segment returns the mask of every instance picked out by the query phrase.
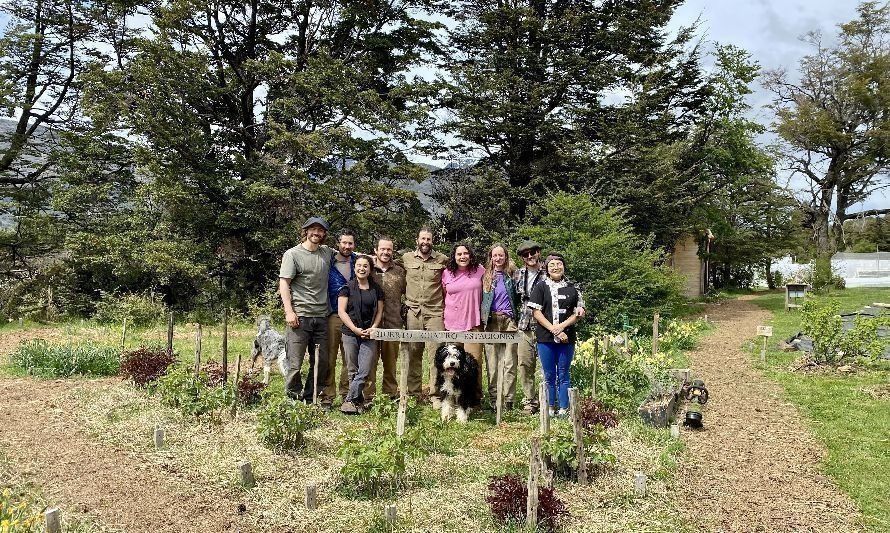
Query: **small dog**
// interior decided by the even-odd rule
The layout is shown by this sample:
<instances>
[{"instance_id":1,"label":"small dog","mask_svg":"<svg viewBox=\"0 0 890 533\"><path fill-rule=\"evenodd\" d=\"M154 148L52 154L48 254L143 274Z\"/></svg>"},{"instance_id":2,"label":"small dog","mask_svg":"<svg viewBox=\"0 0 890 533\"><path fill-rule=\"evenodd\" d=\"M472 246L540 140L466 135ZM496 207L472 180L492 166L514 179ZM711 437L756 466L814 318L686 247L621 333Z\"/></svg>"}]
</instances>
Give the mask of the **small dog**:
<instances>
[{"instance_id":1,"label":"small dog","mask_svg":"<svg viewBox=\"0 0 890 533\"><path fill-rule=\"evenodd\" d=\"M453 344L444 344L435 352L435 366L437 371L436 386L437 396L441 403L441 417L443 421L449 420L456 411L456 419L462 423L466 423L471 409L481 406L481 392L478 385L479 373L478 362L461 348Z\"/></svg>"},{"instance_id":2,"label":"small dog","mask_svg":"<svg viewBox=\"0 0 890 533\"><path fill-rule=\"evenodd\" d=\"M285 337L271 327L271 317L261 317L258 321L258 329L251 356L252 357L251 368L252 370L258 357L263 356L263 366L264 374L263 383L268 384L270 379L270 373L273 362L277 360L279 369L282 375L286 376L290 369L286 355L285 342Z\"/></svg>"}]
</instances>

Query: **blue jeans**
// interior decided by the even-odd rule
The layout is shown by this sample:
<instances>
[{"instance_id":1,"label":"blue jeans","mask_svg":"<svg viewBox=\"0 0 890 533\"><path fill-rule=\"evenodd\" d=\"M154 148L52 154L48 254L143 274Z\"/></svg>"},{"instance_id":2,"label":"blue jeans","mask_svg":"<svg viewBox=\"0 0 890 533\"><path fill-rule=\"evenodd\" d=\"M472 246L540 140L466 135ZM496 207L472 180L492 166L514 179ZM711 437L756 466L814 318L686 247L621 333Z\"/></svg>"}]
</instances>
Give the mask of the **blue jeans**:
<instances>
[{"instance_id":1,"label":"blue jeans","mask_svg":"<svg viewBox=\"0 0 890 533\"><path fill-rule=\"evenodd\" d=\"M348 370L349 382L349 388L346 400L358 404L364 404L363 391L369 378L371 366L375 361L377 353L375 340L364 339L342 333L342 343Z\"/></svg>"},{"instance_id":2,"label":"blue jeans","mask_svg":"<svg viewBox=\"0 0 890 533\"><path fill-rule=\"evenodd\" d=\"M569 403L568 390L570 386L570 366L574 355L575 347L573 343L542 343L538 342L537 347L548 392L548 400L549 406L556 408L557 398L559 409L569 409Z\"/></svg>"}]
</instances>

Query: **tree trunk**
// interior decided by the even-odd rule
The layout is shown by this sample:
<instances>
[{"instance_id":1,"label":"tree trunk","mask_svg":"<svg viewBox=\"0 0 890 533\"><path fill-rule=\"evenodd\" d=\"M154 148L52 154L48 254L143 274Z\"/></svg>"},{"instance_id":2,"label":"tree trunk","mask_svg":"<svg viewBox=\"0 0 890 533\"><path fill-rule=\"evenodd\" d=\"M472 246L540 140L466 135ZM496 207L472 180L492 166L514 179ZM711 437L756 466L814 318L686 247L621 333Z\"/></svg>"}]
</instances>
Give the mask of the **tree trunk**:
<instances>
[{"instance_id":1,"label":"tree trunk","mask_svg":"<svg viewBox=\"0 0 890 533\"><path fill-rule=\"evenodd\" d=\"M772 290L776 288L775 284L775 280L771 273L771 259L767 258L764 262L765 272L765 276L767 283L769 289Z\"/></svg>"}]
</instances>

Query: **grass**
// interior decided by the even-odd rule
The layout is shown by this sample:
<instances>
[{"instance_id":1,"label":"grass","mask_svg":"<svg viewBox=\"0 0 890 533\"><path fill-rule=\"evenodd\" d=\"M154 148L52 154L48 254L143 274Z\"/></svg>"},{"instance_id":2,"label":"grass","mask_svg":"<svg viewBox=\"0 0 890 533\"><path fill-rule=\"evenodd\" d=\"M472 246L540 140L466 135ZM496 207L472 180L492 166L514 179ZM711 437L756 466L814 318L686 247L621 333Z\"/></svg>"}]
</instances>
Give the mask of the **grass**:
<instances>
[{"instance_id":1,"label":"grass","mask_svg":"<svg viewBox=\"0 0 890 533\"><path fill-rule=\"evenodd\" d=\"M774 336L768 345L766 375L783 385L788 398L800 407L809 420L812 430L828 449L828 455L824 463L824 469L857 504L865 517L869 528L878 531L890 530L890 410L890 397L873 394L875 388L890 385L890 365L858 370L853 375L842 375L835 372L807 373L790 371L789 367L800 354L796 352L781 352L776 349L777 341L795 334L800 330L800 313L783 311L784 293L771 293L755 300L758 305L773 312ZM890 302L890 289L847 289L834 291L818 298L830 298L839 302L842 309L852 311L874 302ZM755 344L753 356L759 358L759 344Z\"/></svg>"}]
</instances>

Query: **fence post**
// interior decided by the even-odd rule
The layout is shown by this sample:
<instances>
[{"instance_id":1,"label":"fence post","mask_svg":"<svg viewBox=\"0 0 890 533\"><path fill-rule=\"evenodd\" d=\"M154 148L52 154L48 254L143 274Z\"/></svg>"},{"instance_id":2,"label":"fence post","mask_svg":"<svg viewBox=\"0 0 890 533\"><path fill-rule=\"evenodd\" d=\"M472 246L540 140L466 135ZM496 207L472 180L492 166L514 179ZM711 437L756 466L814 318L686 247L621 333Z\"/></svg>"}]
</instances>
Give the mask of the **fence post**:
<instances>
[{"instance_id":1,"label":"fence post","mask_svg":"<svg viewBox=\"0 0 890 533\"><path fill-rule=\"evenodd\" d=\"M537 527L538 495L538 490L540 474L541 456L541 436L533 436L531 440L531 447L529 463L528 491L527 500L527 517L526 522L529 529L535 531Z\"/></svg>"},{"instance_id":2,"label":"fence post","mask_svg":"<svg viewBox=\"0 0 890 533\"><path fill-rule=\"evenodd\" d=\"M223 326L222 353L222 361L223 383L228 384L228 329L229 307L224 307Z\"/></svg>"},{"instance_id":3,"label":"fence post","mask_svg":"<svg viewBox=\"0 0 890 533\"><path fill-rule=\"evenodd\" d=\"M653 323L652 346L652 354L655 355L658 353L659 335L659 331L660 313L655 311L654 316Z\"/></svg>"},{"instance_id":4,"label":"fence post","mask_svg":"<svg viewBox=\"0 0 890 533\"><path fill-rule=\"evenodd\" d=\"M122 330L121 341L120 358L122 361L125 351L125 345L127 332L127 328L128 324L127 317L124 317Z\"/></svg>"},{"instance_id":5,"label":"fence post","mask_svg":"<svg viewBox=\"0 0 890 533\"><path fill-rule=\"evenodd\" d=\"M195 352L195 376L196 380L199 372L200 372L201 364L202 337L202 326L198 322L196 331Z\"/></svg>"},{"instance_id":6,"label":"fence post","mask_svg":"<svg viewBox=\"0 0 890 533\"><path fill-rule=\"evenodd\" d=\"M163 428L158 425L155 429L154 434L154 442L157 449L161 449L164 447L165 431Z\"/></svg>"},{"instance_id":7,"label":"fence post","mask_svg":"<svg viewBox=\"0 0 890 533\"><path fill-rule=\"evenodd\" d=\"M407 399L407 385L408 363L408 358L404 349L399 349L400 365L399 388L400 394L396 430L397 436L401 437L404 434L406 421Z\"/></svg>"},{"instance_id":8,"label":"fence post","mask_svg":"<svg viewBox=\"0 0 890 533\"><path fill-rule=\"evenodd\" d=\"M497 386L496 409L496 425L500 424L502 419L504 399L504 378L506 357L502 357L500 361L497 362L498 375Z\"/></svg>"},{"instance_id":9,"label":"fence post","mask_svg":"<svg viewBox=\"0 0 890 533\"><path fill-rule=\"evenodd\" d=\"M569 388L570 414L573 426L574 434L574 439L578 464L578 484L587 484L587 470L586 457L583 439L583 429L581 425L580 412L580 406L577 389L573 387Z\"/></svg>"},{"instance_id":10,"label":"fence post","mask_svg":"<svg viewBox=\"0 0 890 533\"><path fill-rule=\"evenodd\" d=\"M44 514L46 529L46 533L62 533L60 514L60 510L57 508L51 508L46 510Z\"/></svg>"},{"instance_id":11,"label":"fence post","mask_svg":"<svg viewBox=\"0 0 890 533\"><path fill-rule=\"evenodd\" d=\"M242 484L244 487L249 489L255 487L255 479L252 471L252 467L250 462L245 460L240 463L239 466L240 475Z\"/></svg>"},{"instance_id":12,"label":"fence post","mask_svg":"<svg viewBox=\"0 0 890 533\"><path fill-rule=\"evenodd\" d=\"M317 501L317 483L307 483L305 490L305 505L307 509L312 510L316 509Z\"/></svg>"},{"instance_id":13,"label":"fence post","mask_svg":"<svg viewBox=\"0 0 890 533\"><path fill-rule=\"evenodd\" d=\"M594 353L592 385L592 394L593 398L597 398L597 388L598 370L599 348L599 339L596 339L594 343Z\"/></svg>"},{"instance_id":14,"label":"fence post","mask_svg":"<svg viewBox=\"0 0 890 533\"><path fill-rule=\"evenodd\" d=\"M384 514L386 523L390 525L394 525L397 520L397 510L395 504L386 504L384 510Z\"/></svg>"},{"instance_id":15,"label":"fence post","mask_svg":"<svg viewBox=\"0 0 890 533\"><path fill-rule=\"evenodd\" d=\"M645 496L647 491L647 478L645 474L641 472L636 472L634 482L634 491L637 496Z\"/></svg>"},{"instance_id":16,"label":"fence post","mask_svg":"<svg viewBox=\"0 0 890 533\"><path fill-rule=\"evenodd\" d=\"M549 432L549 421L550 423L549 412L547 385L544 381L539 384L539 408L540 430L541 434L544 435Z\"/></svg>"},{"instance_id":17,"label":"fence post","mask_svg":"<svg viewBox=\"0 0 890 533\"><path fill-rule=\"evenodd\" d=\"M237 413L237 409L239 398L239 382L240 374L241 356L241 352L239 351L236 358L236 372L234 378L233 386L234 392L234 399L231 410L231 417L234 419Z\"/></svg>"},{"instance_id":18,"label":"fence post","mask_svg":"<svg viewBox=\"0 0 890 533\"><path fill-rule=\"evenodd\" d=\"M174 313L171 311L169 314L167 329L167 349L168 353L173 354L174 323Z\"/></svg>"}]
</instances>

